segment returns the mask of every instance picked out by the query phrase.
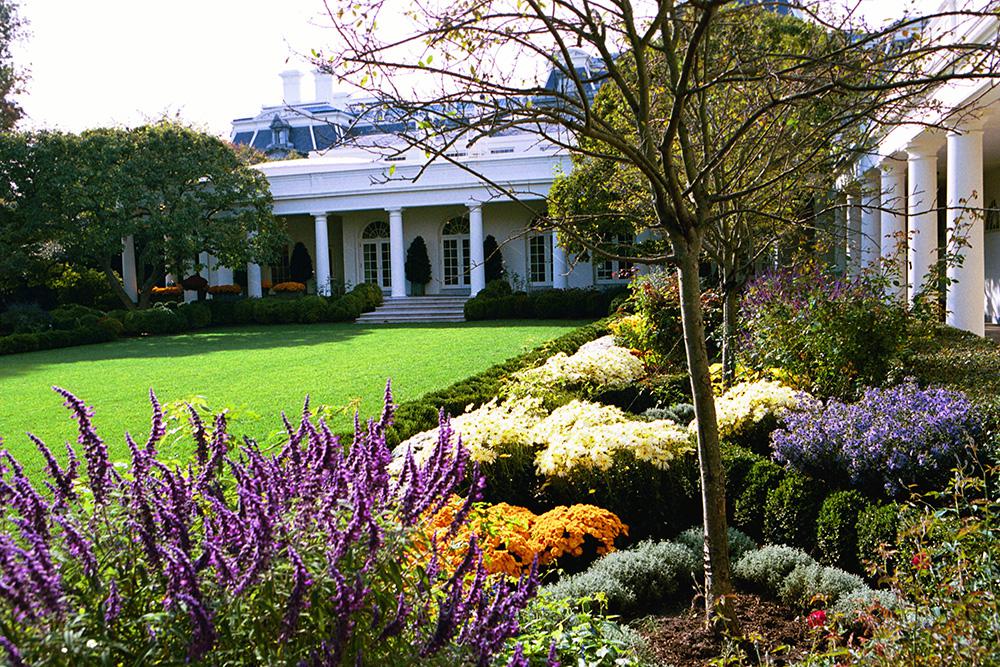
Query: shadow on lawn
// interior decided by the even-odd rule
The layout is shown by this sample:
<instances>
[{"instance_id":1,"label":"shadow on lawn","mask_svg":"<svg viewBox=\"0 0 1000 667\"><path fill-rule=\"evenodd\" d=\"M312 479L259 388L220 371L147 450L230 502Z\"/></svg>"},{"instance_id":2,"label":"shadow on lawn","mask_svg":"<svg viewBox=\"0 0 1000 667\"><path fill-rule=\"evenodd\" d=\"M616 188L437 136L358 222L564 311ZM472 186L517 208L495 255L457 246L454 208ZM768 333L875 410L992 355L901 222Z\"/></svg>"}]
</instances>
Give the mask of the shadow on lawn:
<instances>
[{"instance_id":1,"label":"shadow on lawn","mask_svg":"<svg viewBox=\"0 0 1000 667\"><path fill-rule=\"evenodd\" d=\"M271 325L255 325L201 330L197 332L167 336L152 336L124 339L107 343L25 353L0 357L0 380L29 372L37 366L124 359L170 358L190 356L214 352L240 350L249 352L321 345L386 331L411 331L459 328L466 329L499 329L513 326L526 327L562 324L575 326L583 323L569 320L509 320L499 321L451 323L366 324L338 323Z\"/></svg>"}]
</instances>

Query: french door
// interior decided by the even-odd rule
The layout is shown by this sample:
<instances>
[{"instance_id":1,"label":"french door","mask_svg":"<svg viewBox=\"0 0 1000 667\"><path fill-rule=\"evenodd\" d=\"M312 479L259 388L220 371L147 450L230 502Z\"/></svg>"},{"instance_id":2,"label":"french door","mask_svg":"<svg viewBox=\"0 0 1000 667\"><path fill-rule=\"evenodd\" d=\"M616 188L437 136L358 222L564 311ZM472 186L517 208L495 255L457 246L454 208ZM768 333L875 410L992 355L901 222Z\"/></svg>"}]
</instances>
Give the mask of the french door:
<instances>
[{"instance_id":1,"label":"french door","mask_svg":"<svg viewBox=\"0 0 1000 667\"><path fill-rule=\"evenodd\" d=\"M375 284L384 289L391 289L391 270L390 245L388 239L378 239L376 240L363 240L362 245L362 250L364 282Z\"/></svg>"},{"instance_id":2,"label":"french door","mask_svg":"<svg viewBox=\"0 0 1000 667\"><path fill-rule=\"evenodd\" d=\"M464 287L470 285L470 244L469 237L465 235L458 235L454 236L444 236L443 241L443 283L445 287Z\"/></svg>"}]
</instances>

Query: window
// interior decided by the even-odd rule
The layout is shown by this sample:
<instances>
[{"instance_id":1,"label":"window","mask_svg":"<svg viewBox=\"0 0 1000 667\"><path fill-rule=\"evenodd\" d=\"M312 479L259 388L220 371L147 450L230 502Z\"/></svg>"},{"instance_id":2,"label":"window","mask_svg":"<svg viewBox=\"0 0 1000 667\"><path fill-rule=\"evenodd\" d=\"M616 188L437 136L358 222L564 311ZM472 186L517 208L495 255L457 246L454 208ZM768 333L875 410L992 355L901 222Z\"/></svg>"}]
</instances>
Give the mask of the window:
<instances>
[{"instance_id":1,"label":"window","mask_svg":"<svg viewBox=\"0 0 1000 667\"><path fill-rule=\"evenodd\" d=\"M533 284L543 284L552 282L552 234L536 234L528 238L528 260L529 282Z\"/></svg>"},{"instance_id":2,"label":"window","mask_svg":"<svg viewBox=\"0 0 1000 667\"><path fill-rule=\"evenodd\" d=\"M446 222L442 230L443 284L447 287L461 287L470 285L470 262L469 219L468 214L452 218Z\"/></svg>"},{"instance_id":3,"label":"window","mask_svg":"<svg viewBox=\"0 0 1000 667\"><path fill-rule=\"evenodd\" d=\"M282 249L282 254L278 263L270 265L271 284L276 284L290 281L289 258L289 250L286 244Z\"/></svg>"},{"instance_id":4,"label":"window","mask_svg":"<svg viewBox=\"0 0 1000 667\"><path fill-rule=\"evenodd\" d=\"M362 274L365 282L377 285L384 289L391 289L391 265L389 236L390 232L388 223L381 221L373 221L366 226L362 232L361 252L362 258Z\"/></svg>"},{"instance_id":5,"label":"window","mask_svg":"<svg viewBox=\"0 0 1000 667\"><path fill-rule=\"evenodd\" d=\"M633 265L631 263L617 260L603 259L595 256L595 277L598 282L624 282L628 280ZM618 234L611 237L606 243L613 246L618 245L628 245L634 242L634 238L627 235ZM609 247L608 250L617 254L622 254Z\"/></svg>"}]
</instances>

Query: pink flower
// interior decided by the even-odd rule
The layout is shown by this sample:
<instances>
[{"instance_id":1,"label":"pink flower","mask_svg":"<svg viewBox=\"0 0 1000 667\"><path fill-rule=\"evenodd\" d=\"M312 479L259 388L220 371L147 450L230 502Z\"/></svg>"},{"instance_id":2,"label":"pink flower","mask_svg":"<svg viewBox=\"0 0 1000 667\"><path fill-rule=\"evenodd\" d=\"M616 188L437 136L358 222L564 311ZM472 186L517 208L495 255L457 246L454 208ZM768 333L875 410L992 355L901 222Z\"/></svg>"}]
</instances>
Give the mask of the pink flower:
<instances>
[{"instance_id":1,"label":"pink flower","mask_svg":"<svg viewBox=\"0 0 1000 667\"><path fill-rule=\"evenodd\" d=\"M927 570L930 566L930 558L926 552L922 551L915 553L911 560L911 564L918 570Z\"/></svg>"},{"instance_id":2,"label":"pink flower","mask_svg":"<svg viewBox=\"0 0 1000 667\"><path fill-rule=\"evenodd\" d=\"M826 625L827 617L825 610L817 610L812 612L811 612L807 618L807 624L810 629L822 628Z\"/></svg>"}]
</instances>

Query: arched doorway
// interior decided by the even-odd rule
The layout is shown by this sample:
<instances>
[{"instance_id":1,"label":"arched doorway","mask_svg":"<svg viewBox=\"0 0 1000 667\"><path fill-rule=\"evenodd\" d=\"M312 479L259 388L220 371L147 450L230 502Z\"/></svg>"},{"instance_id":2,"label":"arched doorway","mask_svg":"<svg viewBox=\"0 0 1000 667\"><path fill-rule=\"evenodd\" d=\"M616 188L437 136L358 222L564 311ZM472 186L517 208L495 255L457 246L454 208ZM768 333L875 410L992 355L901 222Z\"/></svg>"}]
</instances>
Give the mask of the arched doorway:
<instances>
[{"instance_id":1,"label":"arched doorway","mask_svg":"<svg viewBox=\"0 0 1000 667\"><path fill-rule=\"evenodd\" d=\"M388 223L383 221L373 221L366 226L362 233L361 249L362 265L362 274L364 282L374 284L386 290L391 289L391 265L389 236L390 232Z\"/></svg>"},{"instance_id":2,"label":"arched doorway","mask_svg":"<svg viewBox=\"0 0 1000 667\"><path fill-rule=\"evenodd\" d=\"M469 219L468 214L452 218L446 222L442 230L443 285L446 289L466 287L470 286L470 258Z\"/></svg>"}]
</instances>

